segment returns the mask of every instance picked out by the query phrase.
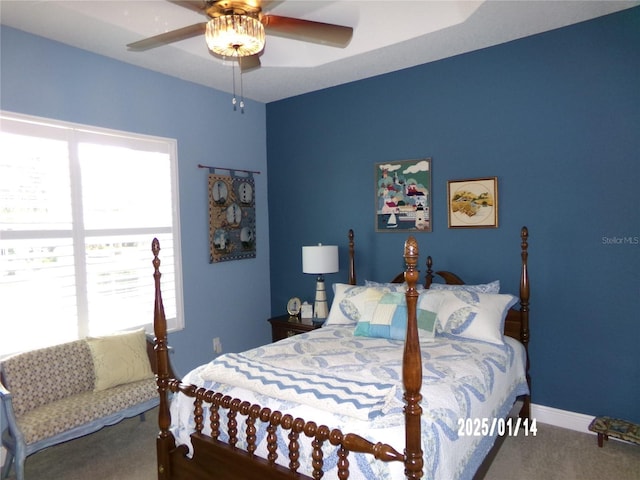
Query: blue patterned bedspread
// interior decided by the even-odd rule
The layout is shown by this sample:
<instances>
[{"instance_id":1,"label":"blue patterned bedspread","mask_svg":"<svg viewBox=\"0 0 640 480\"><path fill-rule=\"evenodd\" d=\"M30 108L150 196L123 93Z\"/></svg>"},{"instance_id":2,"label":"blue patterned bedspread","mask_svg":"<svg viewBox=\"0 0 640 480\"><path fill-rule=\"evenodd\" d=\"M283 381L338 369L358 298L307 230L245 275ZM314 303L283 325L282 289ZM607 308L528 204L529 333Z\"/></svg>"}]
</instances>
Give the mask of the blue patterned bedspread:
<instances>
[{"instance_id":1,"label":"blue patterned bedspread","mask_svg":"<svg viewBox=\"0 0 640 480\"><path fill-rule=\"evenodd\" d=\"M388 443L401 453L404 448L404 424L401 376L403 341L353 336L354 326L333 326L316 330L239 354L225 355L190 372L183 380L307 420L360 435L371 441ZM424 478L448 480L471 478L494 442L495 436L459 436L459 419L501 418L507 414L517 396L528 393L524 367L524 347L508 337L504 346L450 336L437 336L434 342L421 342L423 364L422 437L424 456ZM350 479L404 479L403 466L399 461L388 464L364 455L350 453ZM189 436L193 428L193 400L179 394L172 403L172 430L179 443L189 444ZM336 478L336 449L327 443L325 447L325 478ZM311 441L301 436L300 472L311 472ZM258 436L258 454L266 457L266 432L261 427ZM279 442L284 452L287 441L285 432ZM279 453L282 464L287 465L287 454ZM239 446L245 445L241 435Z\"/></svg>"}]
</instances>

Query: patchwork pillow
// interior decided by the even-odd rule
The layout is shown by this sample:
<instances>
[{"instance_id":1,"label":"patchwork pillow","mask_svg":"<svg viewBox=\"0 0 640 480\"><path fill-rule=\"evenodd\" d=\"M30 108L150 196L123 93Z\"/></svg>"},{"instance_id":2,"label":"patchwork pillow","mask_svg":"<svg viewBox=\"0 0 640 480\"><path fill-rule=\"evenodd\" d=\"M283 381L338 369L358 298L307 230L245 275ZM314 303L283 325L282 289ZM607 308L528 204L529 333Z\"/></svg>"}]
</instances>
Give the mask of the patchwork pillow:
<instances>
[{"instance_id":1,"label":"patchwork pillow","mask_svg":"<svg viewBox=\"0 0 640 480\"><path fill-rule=\"evenodd\" d=\"M146 346L146 337L144 329L134 331L87 339L93 359L95 375L94 391L101 391L119 385L134 382L153 377Z\"/></svg>"},{"instance_id":2,"label":"patchwork pillow","mask_svg":"<svg viewBox=\"0 0 640 480\"><path fill-rule=\"evenodd\" d=\"M407 314L406 297L404 292L381 293L377 300L371 299L366 302L365 309L366 314L359 320L354 331L354 335L404 340L406 336L407 322ZM421 332L420 339L426 341L433 340L435 336L436 312L417 308L417 324Z\"/></svg>"},{"instance_id":3,"label":"patchwork pillow","mask_svg":"<svg viewBox=\"0 0 640 480\"><path fill-rule=\"evenodd\" d=\"M326 321L322 326L335 325L356 324L365 314L365 304L367 301L377 302L383 293L398 292L404 294L406 291L406 283L402 284L390 283L380 283L368 281L364 286L356 286L348 284L337 283L333 284L334 298ZM417 286L416 290L420 291L424 291L424 286Z\"/></svg>"},{"instance_id":4,"label":"patchwork pillow","mask_svg":"<svg viewBox=\"0 0 640 480\"><path fill-rule=\"evenodd\" d=\"M429 289L432 290L467 291L472 292L483 293L498 294L500 291L500 282L501 281L497 280L486 284L468 285L454 285L435 283L431 284Z\"/></svg>"},{"instance_id":5,"label":"patchwork pillow","mask_svg":"<svg viewBox=\"0 0 640 480\"><path fill-rule=\"evenodd\" d=\"M386 287L377 287L357 286L346 284L337 283L333 285L334 297L330 311L326 321L323 325L337 325L354 324L358 322L364 314L366 300L370 301L379 299L382 293L391 292L392 290Z\"/></svg>"},{"instance_id":6,"label":"patchwork pillow","mask_svg":"<svg viewBox=\"0 0 640 480\"><path fill-rule=\"evenodd\" d=\"M518 300L516 296L505 294L491 294L463 291L444 291L438 292L443 296L437 314L437 320L443 332L463 337L499 344L504 343L503 336L504 322L507 312Z\"/></svg>"}]
</instances>

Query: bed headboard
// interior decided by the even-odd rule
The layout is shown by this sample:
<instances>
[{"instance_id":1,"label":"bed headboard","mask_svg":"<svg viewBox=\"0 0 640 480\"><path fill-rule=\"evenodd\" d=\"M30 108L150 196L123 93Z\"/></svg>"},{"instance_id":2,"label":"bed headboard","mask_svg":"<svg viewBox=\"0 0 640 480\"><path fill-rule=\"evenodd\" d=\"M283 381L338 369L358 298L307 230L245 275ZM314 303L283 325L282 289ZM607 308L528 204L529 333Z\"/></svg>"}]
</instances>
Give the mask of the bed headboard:
<instances>
[{"instance_id":1,"label":"bed headboard","mask_svg":"<svg viewBox=\"0 0 640 480\"><path fill-rule=\"evenodd\" d=\"M529 374L529 356L528 347L530 334L529 329L529 308L530 288L528 272L528 227L522 226L520 234L520 244L521 248L520 263L519 308L511 308L507 314L504 327L504 334L519 341L524 345L526 353L526 364L527 380L531 388L531 382ZM447 271L433 271L433 260L429 255L426 260L426 269L424 287L428 289L431 285L436 276L441 277L447 285L461 285L465 284L461 277L454 273ZM353 230L349 230L348 236L349 240L349 281L350 285L356 285L355 258L355 243ZM390 281L394 283L403 283L405 279L405 272L401 272ZM528 418L528 401L523 408L523 414L525 411Z\"/></svg>"},{"instance_id":2,"label":"bed headboard","mask_svg":"<svg viewBox=\"0 0 640 480\"><path fill-rule=\"evenodd\" d=\"M512 308L508 313L505 323L505 334L523 343L526 347L529 340L529 307L530 289L527 265L528 259L528 228L524 225L521 230L521 255L519 297L519 308ZM462 278L456 274L448 271L433 271L433 259L429 255L426 260L426 269L424 286L427 290L433 282L436 276L441 277L448 285L464 285ZM348 233L349 243L349 284L357 285L357 277L355 269L355 247L354 232L351 228ZM401 272L391 280L391 283L404 283L405 272Z\"/></svg>"}]
</instances>

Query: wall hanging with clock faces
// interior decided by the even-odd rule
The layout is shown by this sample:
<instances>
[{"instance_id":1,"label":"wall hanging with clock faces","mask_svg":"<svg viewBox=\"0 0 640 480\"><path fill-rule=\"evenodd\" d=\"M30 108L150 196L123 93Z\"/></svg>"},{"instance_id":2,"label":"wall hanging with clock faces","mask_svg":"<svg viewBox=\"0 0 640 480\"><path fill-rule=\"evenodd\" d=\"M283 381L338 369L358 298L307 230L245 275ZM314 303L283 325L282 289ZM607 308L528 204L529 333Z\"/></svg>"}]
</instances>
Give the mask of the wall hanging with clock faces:
<instances>
[{"instance_id":1,"label":"wall hanging with clock faces","mask_svg":"<svg viewBox=\"0 0 640 480\"><path fill-rule=\"evenodd\" d=\"M209 167L208 190L209 204L210 254L210 263L250 258L254 258L256 254L255 209L255 187L253 172L228 170L229 174L221 174L216 172L219 168Z\"/></svg>"}]
</instances>

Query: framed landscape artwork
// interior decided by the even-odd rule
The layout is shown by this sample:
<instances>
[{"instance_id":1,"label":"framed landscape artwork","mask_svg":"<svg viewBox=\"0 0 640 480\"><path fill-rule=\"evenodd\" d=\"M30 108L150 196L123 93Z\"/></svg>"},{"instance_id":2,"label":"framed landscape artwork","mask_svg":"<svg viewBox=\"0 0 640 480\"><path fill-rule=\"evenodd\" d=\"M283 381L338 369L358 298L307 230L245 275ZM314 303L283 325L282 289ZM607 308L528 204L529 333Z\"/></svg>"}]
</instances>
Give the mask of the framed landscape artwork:
<instances>
[{"instance_id":1,"label":"framed landscape artwork","mask_svg":"<svg viewBox=\"0 0 640 480\"><path fill-rule=\"evenodd\" d=\"M453 180L448 182L448 216L449 228L498 228L498 197L497 176L484 178L461 180Z\"/></svg>"},{"instance_id":2,"label":"framed landscape artwork","mask_svg":"<svg viewBox=\"0 0 640 480\"><path fill-rule=\"evenodd\" d=\"M431 205L431 158L424 159L386 162L375 164L375 186L376 196L375 201L376 221L376 232L411 231L431 232L432 228Z\"/></svg>"}]
</instances>

